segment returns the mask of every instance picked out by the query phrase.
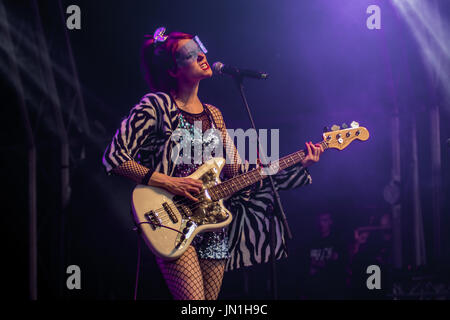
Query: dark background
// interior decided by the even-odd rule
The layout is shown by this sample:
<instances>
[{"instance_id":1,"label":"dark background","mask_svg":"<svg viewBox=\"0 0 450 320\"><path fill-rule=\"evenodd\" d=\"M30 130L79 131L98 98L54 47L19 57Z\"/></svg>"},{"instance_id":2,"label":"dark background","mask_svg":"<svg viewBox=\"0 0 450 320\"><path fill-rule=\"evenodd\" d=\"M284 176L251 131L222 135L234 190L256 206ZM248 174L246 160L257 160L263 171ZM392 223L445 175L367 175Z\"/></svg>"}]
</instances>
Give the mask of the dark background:
<instances>
[{"instance_id":1,"label":"dark background","mask_svg":"<svg viewBox=\"0 0 450 320\"><path fill-rule=\"evenodd\" d=\"M25 95L38 151L38 298L131 299L134 291L137 253L137 240L129 210L132 183L120 177L107 177L101 163L102 154L121 120L148 90L141 74L139 52L145 34L151 34L159 26L198 35L208 49L208 60L264 71L271 75L266 81L247 80L245 86L258 128L280 128L280 154L285 155L304 147L304 141L320 142L323 127L356 121L369 130L371 137L367 142L355 142L342 152L335 150L326 151L319 162L310 168L314 184L300 189L283 192L281 196L294 238L288 242L289 258L278 262L279 297L283 299L300 299L307 268L306 244L316 232L315 217L318 212L329 211L334 215L336 228L343 237L351 239L354 227L367 224L369 216L389 212L390 207L383 197L383 190L391 178L391 144L390 119L395 105L400 109L402 141L403 188L407 191L411 183L408 123L413 115L417 118L421 200L428 262L430 266L443 266L445 262L432 255L431 174L428 109L433 105L439 105L441 113L443 207L444 257L448 257L449 169L449 150L444 143L450 135L448 98L442 90L434 88L419 45L402 17L389 1L373 0L305 1L62 1L62 8L75 3L81 8L82 29L68 32L91 130L89 137L82 131L77 111L71 108L70 92L63 75L70 72L64 28L58 1L37 1L61 97L61 107L71 142L71 201L62 221L59 198L59 150L54 118L48 100L37 85L42 76L35 62L39 52L25 45L34 43L35 17L32 1L3 1L11 28L23 38L16 57L24 63L20 73L27 89ZM27 247L27 176L26 139L15 89L10 80L7 61L2 53L1 99L2 103L1 148L1 179L5 192L1 203L4 243L2 277L10 297L28 298ZM199 93L200 99L220 108L229 128L248 129L250 125L233 82L227 76L202 81ZM248 290L244 289L244 270L226 273L220 298L271 298L268 289L269 265L260 265L247 270ZM145 299L170 299L169 294L149 250L143 246L141 272L138 297ZM405 190L403 197L404 267L413 266L411 195ZM82 291L65 290L65 268L72 264L80 266L82 273ZM368 30L366 9L371 4L380 5L382 17L382 30ZM443 20L449 22L450 2L438 1Z\"/></svg>"}]
</instances>

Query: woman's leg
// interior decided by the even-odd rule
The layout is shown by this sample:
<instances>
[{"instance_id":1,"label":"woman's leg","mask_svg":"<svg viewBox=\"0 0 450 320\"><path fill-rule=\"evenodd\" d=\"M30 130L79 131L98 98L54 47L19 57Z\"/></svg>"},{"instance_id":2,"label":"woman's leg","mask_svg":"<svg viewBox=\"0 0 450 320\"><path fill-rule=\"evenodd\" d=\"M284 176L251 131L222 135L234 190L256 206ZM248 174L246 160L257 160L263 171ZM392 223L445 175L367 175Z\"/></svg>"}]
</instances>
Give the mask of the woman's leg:
<instances>
[{"instance_id":1,"label":"woman's leg","mask_svg":"<svg viewBox=\"0 0 450 320\"><path fill-rule=\"evenodd\" d=\"M219 294L222 284L224 272L226 261L226 259L199 259L200 268L203 275L204 294L206 300L216 300Z\"/></svg>"},{"instance_id":2,"label":"woman's leg","mask_svg":"<svg viewBox=\"0 0 450 320\"><path fill-rule=\"evenodd\" d=\"M199 264L199 260L196 251L194 247L190 246L181 257L173 261L169 261L163 260L157 257L156 260L168 287L172 295L175 300L205 300L203 279L202 278L202 271Z\"/></svg>"}]
</instances>

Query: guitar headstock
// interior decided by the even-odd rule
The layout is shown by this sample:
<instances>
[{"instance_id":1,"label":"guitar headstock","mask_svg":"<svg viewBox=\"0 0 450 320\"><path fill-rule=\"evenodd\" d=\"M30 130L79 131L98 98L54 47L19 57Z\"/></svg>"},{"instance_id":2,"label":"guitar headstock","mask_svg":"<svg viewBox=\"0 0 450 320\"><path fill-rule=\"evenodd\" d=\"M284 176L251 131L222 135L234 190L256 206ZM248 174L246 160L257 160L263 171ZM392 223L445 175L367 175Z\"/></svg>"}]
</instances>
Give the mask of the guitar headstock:
<instances>
[{"instance_id":1,"label":"guitar headstock","mask_svg":"<svg viewBox=\"0 0 450 320\"><path fill-rule=\"evenodd\" d=\"M333 125L330 132L328 128L325 128L323 135L323 139L327 144L328 148L335 148L341 150L345 149L350 143L357 139L358 140L364 141L369 138L369 134L368 130L364 127L360 127L357 122L353 121L349 127L344 123L341 130L341 126Z\"/></svg>"}]
</instances>

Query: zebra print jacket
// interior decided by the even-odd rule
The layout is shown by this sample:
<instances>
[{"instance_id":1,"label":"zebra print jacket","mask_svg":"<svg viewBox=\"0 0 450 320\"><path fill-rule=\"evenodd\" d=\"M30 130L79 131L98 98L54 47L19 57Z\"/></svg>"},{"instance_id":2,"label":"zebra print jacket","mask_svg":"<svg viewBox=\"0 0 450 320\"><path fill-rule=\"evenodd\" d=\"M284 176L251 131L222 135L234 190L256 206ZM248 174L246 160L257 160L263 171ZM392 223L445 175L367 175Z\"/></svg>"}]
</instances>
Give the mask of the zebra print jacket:
<instances>
[{"instance_id":1,"label":"zebra print jacket","mask_svg":"<svg viewBox=\"0 0 450 320\"><path fill-rule=\"evenodd\" d=\"M162 92L146 94L122 121L111 142L107 147L103 156L103 164L108 174L115 168L130 160L134 160L153 171L157 171L169 175L173 174L175 167L171 159L171 153L175 143L171 138L173 132L179 125L179 111L171 96ZM269 258L268 223L266 212L273 204L273 196L266 180L259 187L237 193L224 203L235 216L228 229L230 252L230 257L226 269L230 270L259 263L267 262ZM242 163L232 141L228 136L221 112L216 108L210 105L206 105L215 127L221 131L223 137L225 153L234 163L224 165L223 173L225 179L247 171L248 167ZM280 172L273 177L278 189L283 190L292 188L311 183L311 177L306 169L299 164ZM280 258L286 256L283 227L278 218L275 218L277 244L276 257Z\"/></svg>"},{"instance_id":2,"label":"zebra print jacket","mask_svg":"<svg viewBox=\"0 0 450 320\"><path fill-rule=\"evenodd\" d=\"M171 96L162 92L146 94L137 105L132 108L128 116L123 119L111 142L107 147L103 156L103 164L108 174L115 168L128 161L134 160L153 171L157 171L172 176L175 168L174 163L171 158L172 151L176 143L171 137L179 123L179 111ZM206 109L216 128L221 131L225 153L233 162L225 164L223 170L224 176L228 178L242 172L244 167L240 159L237 151L226 130L221 112L213 106L206 104Z\"/></svg>"},{"instance_id":3,"label":"zebra print jacket","mask_svg":"<svg viewBox=\"0 0 450 320\"><path fill-rule=\"evenodd\" d=\"M226 207L233 213L233 220L228 229L230 257L226 264L225 271L229 271L243 267L248 267L256 264L267 263L270 258L269 215L275 207L275 200L270 183L267 179L262 182L261 186L255 189L249 194L242 193L236 194L225 202ZM298 164L279 172L273 176L274 183L277 190L286 190L295 188L312 183L311 177L307 169ZM277 215L274 216L275 232L275 259L279 259L287 257L287 250L285 242L285 230L282 222Z\"/></svg>"}]
</instances>

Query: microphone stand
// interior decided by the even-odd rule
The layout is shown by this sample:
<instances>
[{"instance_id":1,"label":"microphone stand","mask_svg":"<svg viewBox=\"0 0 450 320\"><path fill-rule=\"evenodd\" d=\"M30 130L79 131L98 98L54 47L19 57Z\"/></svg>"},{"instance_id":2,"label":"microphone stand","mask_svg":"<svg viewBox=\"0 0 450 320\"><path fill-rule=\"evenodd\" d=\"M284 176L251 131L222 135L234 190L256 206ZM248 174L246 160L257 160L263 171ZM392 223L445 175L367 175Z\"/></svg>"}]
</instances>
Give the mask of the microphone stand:
<instances>
[{"instance_id":1,"label":"microphone stand","mask_svg":"<svg viewBox=\"0 0 450 320\"><path fill-rule=\"evenodd\" d=\"M269 174L268 176L274 196L276 209L268 211L269 215L270 257L271 288L273 299L277 300L278 297L277 292L277 282L275 264L276 264L275 249L276 240L274 215L277 213L282 222L287 233L288 240L292 240L292 236L283 208L280 197L276 188L272 175ZM256 133L257 137L257 146L258 154L260 154L262 163L267 164L264 151L259 153L260 148L259 135L254 122L251 111L244 92L243 81L243 75L238 75L236 76L232 76L237 85L246 110L252 126Z\"/></svg>"}]
</instances>

